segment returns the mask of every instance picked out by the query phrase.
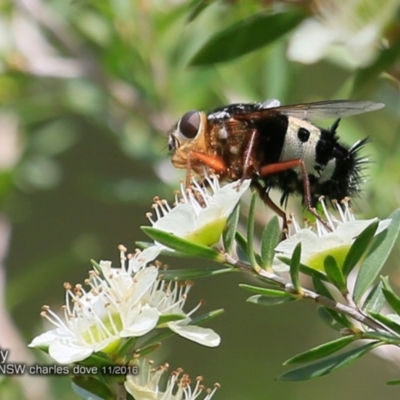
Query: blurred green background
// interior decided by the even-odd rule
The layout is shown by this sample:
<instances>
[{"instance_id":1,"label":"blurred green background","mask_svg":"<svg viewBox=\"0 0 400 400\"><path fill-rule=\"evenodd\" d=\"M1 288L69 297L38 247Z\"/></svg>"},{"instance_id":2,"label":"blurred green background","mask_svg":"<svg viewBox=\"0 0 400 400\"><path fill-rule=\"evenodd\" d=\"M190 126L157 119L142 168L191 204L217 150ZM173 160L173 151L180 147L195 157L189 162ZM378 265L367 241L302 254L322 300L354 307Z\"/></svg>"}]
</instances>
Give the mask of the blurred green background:
<instances>
[{"instance_id":1,"label":"blurred green background","mask_svg":"<svg viewBox=\"0 0 400 400\"><path fill-rule=\"evenodd\" d=\"M26 350L24 345L45 328L39 314L42 304L51 304L54 310L64 302L63 282L82 282L91 266L89 260L109 259L118 264L117 246L122 243L133 252L136 241L147 240L139 226L147 223L145 216L155 195L172 200L183 174L171 167L167 149L167 133L171 125L189 109L211 109L232 102L249 102L277 98L286 104L342 98L353 98L384 102L387 107L377 112L343 120L339 132L344 143L350 144L368 135L372 140L364 152L372 161L367 168L368 179L361 197L355 200L355 209L361 217L386 217L400 205L400 96L399 92L400 50L399 1L383 1L380 8L393 10L383 18L371 17L361 9L356 30L365 25L377 27L379 39L370 44L373 54L369 59L359 60L356 51L341 52L341 43L307 64L287 52L304 22L314 20L345 33L346 20L331 10L332 21L322 12L324 1L235 1L111 0L81 1L3 0L0 4L0 257L4 257L4 302L1 320L0 347L10 349L19 362L48 362L39 351ZM222 386L214 399L338 399L392 399L398 395L398 387L387 387L385 381L399 377L400 356L389 348L390 362L371 354L354 365L319 380L300 383L278 382L274 379L285 370L280 364L287 358L336 336L316 316L316 305L304 302L269 308L256 307L245 302L249 294L237 288L239 282L248 282L248 277L231 274L197 281L189 296L188 309L202 299L208 301L202 311L224 308L227 312L209 325L222 336L222 345L215 349L204 348L181 338L171 338L153 357L157 365L168 361L172 369L181 367L193 377L203 374L207 387L218 381ZM0 379L0 398L34 398L39 378L27 384L18 380ZM47 378L49 399L75 399L68 378ZM397 258L400 254L397 247L384 273L390 274L393 286L400 286ZM208 266L203 260L161 259L173 267ZM287 16L270 26L261 19L271 12ZM259 16L263 23L260 29L254 24L244 28L239 23ZM218 40L218 33L232 26L227 41ZM271 215L260 203L260 222ZM216 45L205 52L204 47L216 35ZM370 12L371 1L364 0L364 9ZM290 207L297 207L300 199L293 199ZM28 397L23 394L23 386L28 387ZM310 42L310 48L319 44Z\"/></svg>"}]
</instances>

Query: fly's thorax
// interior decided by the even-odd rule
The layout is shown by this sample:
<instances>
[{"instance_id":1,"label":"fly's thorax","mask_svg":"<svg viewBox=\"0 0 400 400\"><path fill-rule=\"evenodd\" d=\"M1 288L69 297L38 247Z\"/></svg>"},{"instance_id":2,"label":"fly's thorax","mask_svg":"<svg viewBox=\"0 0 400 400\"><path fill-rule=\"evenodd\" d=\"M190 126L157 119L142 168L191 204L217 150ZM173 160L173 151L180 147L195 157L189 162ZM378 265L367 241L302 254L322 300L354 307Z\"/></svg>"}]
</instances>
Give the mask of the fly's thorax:
<instances>
[{"instance_id":1,"label":"fly's thorax","mask_svg":"<svg viewBox=\"0 0 400 400\"><path fill-rule=\"evenodd\" d=\"M227 117L228 118L212 119L209 118L210 134L210 143L215 155L223 160L228 167L223 177L224 179L235 180L243 178L243 167L244 153L249 141L252 130L250 128L248 123L243 121L239 121L233 118Z\"/></svg>"},{"instance_id":2,"label":"fly's thorax","mask_svg":"<svg viewBox=\"0 0 400 400\"><path fill-rule=\"evenodd\" d=\"M168 144L169 148L172 153L171 160L173 164L176 168L186 168L189 155L192 152L197 152L205 154L208 154L209 142L207 133L208 127L207 115L203 112L192 110L184 115L173 127L170 132Z\"/></svg>"}]
</instances>

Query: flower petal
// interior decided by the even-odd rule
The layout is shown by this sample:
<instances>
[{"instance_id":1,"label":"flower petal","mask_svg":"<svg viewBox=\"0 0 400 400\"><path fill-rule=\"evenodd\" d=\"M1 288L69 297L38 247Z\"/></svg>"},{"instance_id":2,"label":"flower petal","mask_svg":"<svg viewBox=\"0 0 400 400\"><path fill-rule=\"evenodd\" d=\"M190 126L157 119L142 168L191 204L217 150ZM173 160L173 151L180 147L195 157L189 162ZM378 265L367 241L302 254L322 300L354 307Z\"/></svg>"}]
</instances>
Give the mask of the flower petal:
<instances>
[{"instance_id":1,"label":"flower petal","mask_svg":"<svg viewBox=\"0 0 400 400\"><path fill-rule=\"evenodd\" d=\"M184 237L192 231L196 226L195 222L196 216L190 203L180 203L175 207L167 214L161 218L156 221L153 226L155 228L175 235L180 237Z\"/></svg>"},{"instance_id":2,"label":"flower petal","mask_svg":"<svg viewBox=\"0 0 400 400\"><path fill-rule=\"evenodd\" d=\"M233 211L235 207L244 193L249 187L251 180L247 179L242 182L238 181L233 182L224 186L215 193L211 198L207 207L200 211L196 224L197 226L209 224L217 219L224 218L226 219Z\"/></svg>"},{"instance_id":3,"label":"flower petal","mask_svg":"<svg viewBox=\"0 0 400 400\"><path fill-rule=\"evenodd\" d=\"M144 309L134 318L132 322L121 331L120 336L122 337L141 336L147 333L154 328L157 324L159 318L159 314L156 308L149 308Z\"/></svg>"},{"instance_id":4,"label":"flower petal","mask_svg":"<svg viewBox=\"0 0 400 400\"><path fill-rule=\"evenodd\" d=\"M128 264L128 270L131 274L134 273L138 272L141 268L145 267L147 263L156 259L160 253L163 247L159 246L152 246L150 247L145 249L140 253L136 256L129 259Z\"/></svg>"},{"instance_id":5,"label":"flower petal","mask_svg":"<svg viewBox=\"0 0 400 400\"><path fill-rule=\"evenodd\" d=\"M203 328L198 326L192 325L182 325L179 323L173 322L169 322L168 326L172 331L180 336L205 346L211 347L215 347L219 345L221 340L220 336L211 329L207 328Z\"/></svg>"},{"instance_id":6,"label":"flower petal","mask_svg":"<svg viewBox=\"0 0 400 400\"><path fill-rule=\"evenodd\" d=\"M329 27L321 24L320 22L315 19L307 19L299 26L291 38L287 52L288 59L307 64L314 63L324 56L330 45L334 43L340 33Z\"/></svg>"},{"instance_id":7,"label":"flower petal","mask_svg":"<svg viewBox=\"0 0 400 400\"><path fill-rule=\"evenodd\" d=\"M49 355L56 361L61 364L68 364L81 361L89 357L93 353L94 349L90 347L78 345L77 343L70 341L66 342L56 341L50 345L49 350Z\"/></svg>"},{"instance_id":8,"label":"flower petal","mask_svg":"<svg viewBox=\"0 0 400 400\"><path fill-rule=\"evenodd\" d=\"M33 347L48 346L56 340L58 340L63 336L69 337L71 336L67 335L65 331L57 328L43 333L38 336L34 338L28 346Z\"/></svg>"},{"instance_id":9,"label":"flower petal","mask_svg":"<svg viewBox=\"0 0 400 400\"><path fill-rule=\"evenodd\" d=\"M128 376L128 378L125 382L124 384L126 389L128 393L132 395L134 399L147 400L157 400L157 395L155 391L147 387L143 386L141 386Z\"/></svg>"},{"instance_id":10,"label":"flower petal","mask_svg":"<svg viewBox=\"0 0 400 400\"><path fill-rule=\"evenodd\" d=\"M353 240L365 229L372 223L376 221L378 219L376 218L372 219L366 220L360 220L348 222L344 224L340 224L336 229L336 233L341 237L347 242L351 242Z\"/></svg>"},{"instance_id":11,"label":"flower petal","mask_svg":"<svg viewBox=\"0 0 400 400\"><path fill-rule=\"evenodd\" d=\"M139 301L142 297L154 283L156 280L158 275L158 271L156 267L152 266L139 271L133 279L133 283L127 292L127 295L130 299L130 304L134 304Z\"/></svg>"},{"instance_id":12,"label":"flower petal","mask_svg":"<svg viewBox=\"0 0 400 400\"><path fill-rule=\"evenodd\" d=\"M399 325L400 325L400 316L396 314L387 314L386 317L388 318Z\"/></svg>"}]
</instances>

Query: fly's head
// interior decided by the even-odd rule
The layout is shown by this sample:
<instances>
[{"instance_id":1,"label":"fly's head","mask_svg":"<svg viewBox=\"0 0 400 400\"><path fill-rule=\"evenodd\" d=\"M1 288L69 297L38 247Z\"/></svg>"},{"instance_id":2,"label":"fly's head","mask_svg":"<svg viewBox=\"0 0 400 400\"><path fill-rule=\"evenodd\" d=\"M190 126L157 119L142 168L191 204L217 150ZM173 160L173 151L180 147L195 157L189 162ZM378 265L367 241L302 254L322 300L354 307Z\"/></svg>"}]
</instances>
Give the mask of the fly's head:
<instances>
[{"instance_id":1,"label":"fly's head","mask_svg":"<svg viewBox=\"0 0 400 400\"><path fill-rule=\"evenodd\" d=\"M171 158L172 164L177 168L186 168L188 158L191 152L208 153L206 137L206 131L208 127L207 115L204 112L193 110L186 113L172 128L169 133L168 148L172 155Z\"/></svg>"}]
</instances>

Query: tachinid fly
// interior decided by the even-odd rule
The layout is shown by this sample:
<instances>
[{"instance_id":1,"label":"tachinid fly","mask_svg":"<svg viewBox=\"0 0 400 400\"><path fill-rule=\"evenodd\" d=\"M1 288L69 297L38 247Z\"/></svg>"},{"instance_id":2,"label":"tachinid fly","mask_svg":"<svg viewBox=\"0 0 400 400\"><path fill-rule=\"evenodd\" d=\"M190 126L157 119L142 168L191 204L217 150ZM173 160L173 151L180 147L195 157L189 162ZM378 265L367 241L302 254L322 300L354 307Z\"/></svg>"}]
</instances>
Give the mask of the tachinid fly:
<instances>
[{"instance_id":1,"label":"tachinid fly","mask_svg":"<svg viewBox=\"0 0 400 400\"><path fill-rule=\"evenodd\" d=\"M368 139L362 139L349 148L340 142L336 132L341 117L355 115L380 109L384 104L367 101L356 101L338 100L281 106L278 100L269 100L263 103L233 104L216 109L208 113L195 110L189 111L174 125L169 134L169 148L172 153L172 164L178 168L186 168L188 178L192 170L202 176L204 168L219 175L222 180L252 179L252 185L258 192L265 203L283 217L286 225L286 217L284 212L272 202L269 196L269 190L274 187L282 192L281 205L284 205L291 194L300 194L307 209L316 215L314 208L319 197L324 196L331 200L341 200L358 192L362 176L361 171L366 160L359 157L358 153ZM323 129L313 124L310 120L322 119L331 117L338 118L331 128Z\"/></svg>"}]
</instances>

